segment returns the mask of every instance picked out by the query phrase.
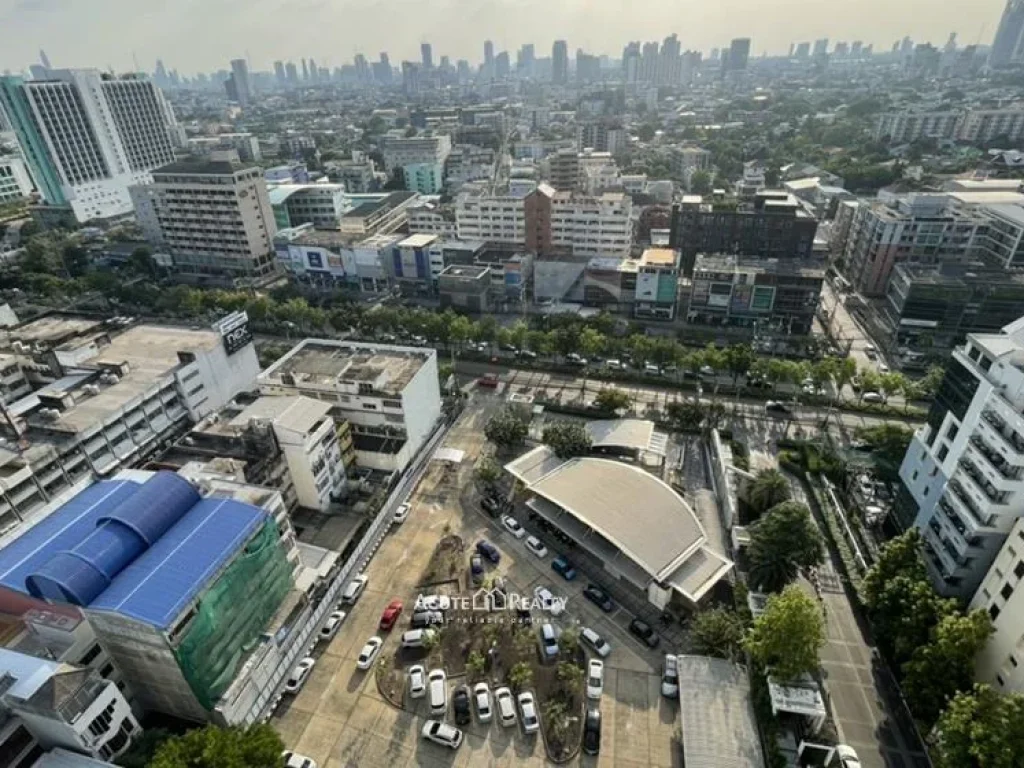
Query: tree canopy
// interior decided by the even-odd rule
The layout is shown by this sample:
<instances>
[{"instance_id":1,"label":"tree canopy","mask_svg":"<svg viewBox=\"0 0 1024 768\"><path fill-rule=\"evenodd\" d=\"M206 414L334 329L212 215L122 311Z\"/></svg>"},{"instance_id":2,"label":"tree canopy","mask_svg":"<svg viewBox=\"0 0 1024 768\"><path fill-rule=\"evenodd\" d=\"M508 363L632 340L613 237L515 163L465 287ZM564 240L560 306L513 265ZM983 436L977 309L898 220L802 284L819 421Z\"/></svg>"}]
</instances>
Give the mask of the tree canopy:
<instances>
[{"instance_id":1,"label":"tree canopy","mask_svg":"<svg viewBox=\"0 0 1024 768\"><path fill-rule=\"evenodd\" d=\"M511 406L507 406L490 418L483 427L486 438L501 448L507 449L520 445L524 442L529 430L527 421L517 409Z\"/></svg>"},{"instance_id":2,"label":"tree canopy","mask_svg":"<svg viewBox=\"0 0 1024 768\"><path fill-rule=\"evenodd\" d=\"M565 459L584 455L589 452L592 442L590 435L583 423L564 420L556 421L545 427L542 437L543 442L551 448L559 458Z\"/></svg>"},{"instance_id":3,"label":"tree canopy","mask_svg":"<svg viewBox=\"0 0 1024 768\"><path fill-rule=\"evenodd\" d=\"M755 520L770 509L790 499L791 493L789 484L785 476L778 469L765 469L758 472L754 479L749 483L742 497L749 520Z\"/></svg>"},{"instance_id":4,"label":"tree canopy","mask_svg":"<svg viewBox=\"0 0 1024 768\"><path fill-rule=\"evenodd\" d=\"M1024 755L1024 697L1017 693L1001 695L986 685L976 685L969 691L961 691L954 696L936 725L935 752L937 768L1018 768Z\"/></svg>"},{"instance_id":5,"label":"tree canopy","mask_svg":"<svg viewBox=\"0 0 1024 768\"><path fill-rule=\"evenodd\" d=\"M824 543L807 507L799 502L789 501L775 506L751 527L748 554L750 565L750 582L753 588L767 592L778 592L795 579L801 569L806 570L821 563L824 557Z\"/></svg>"},{"instance_id":6,"label":"tree canopy","mask_svg":"<svg viewBox=\"0 0 1024 768\"><path fill-rule=\"evenodd\" d=\"M234 727L226 728L211 725L190 731L182 736L169 738L157 749L148 768L280 768L284 745L279 735L270 725L258 724L245 728Z\"/></svg>"},{"instance_id":7,"label":"tree canopy","mask_svg":"<svg viewBox=\"0 0 1024 768\"><path fill-rule=\"evenodd\" d=\"M734 611L721 607L698 611L690 625L690 637L693 653L729 659L736 658L742 646L745 628L742 618Z\"/></svg>"},{"instance_id":8,"label":"tree canopy","mask_svg":"<svg viewBox=\"0 0 1024 768\"><path fill-rule=\"evenodd\" d=\"M791 584L780 593L769 596L764 612L756 618L744 642L746 650L776 678L783 681L793 680L805 673L811 673L819 667L819 650L825 641L821 609L813 599L797 585Z\"/></svg>"}]
</instances>

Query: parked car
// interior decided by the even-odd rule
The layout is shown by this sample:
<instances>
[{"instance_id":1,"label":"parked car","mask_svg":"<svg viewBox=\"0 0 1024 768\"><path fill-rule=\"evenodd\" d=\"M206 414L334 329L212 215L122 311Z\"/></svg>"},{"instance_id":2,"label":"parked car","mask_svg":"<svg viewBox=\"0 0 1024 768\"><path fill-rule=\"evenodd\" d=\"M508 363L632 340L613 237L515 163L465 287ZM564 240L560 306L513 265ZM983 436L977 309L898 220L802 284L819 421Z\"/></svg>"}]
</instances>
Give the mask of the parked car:
<instances>
[{"instance_id":1,"label":"parked car","mask_svg":"<svg viewBox=\"0 0 1024 768\"><path fill-rule=\"evenodd\" d=\"M613 370L625 370L626 366L618 359L609 359L605 361L605 365L608 369Z\"/></svg>"},{"instance_id":2,"label":"parked car","mask_svg":"<svg viewBox=\"0 0 1024 768\"><path fill-rule=\"evenodd\" d=\"M420 648L425 647L428 643L436 634L434 630L425 628L411 629L402 634L400 642L401 647L406 648Z\"/></svg>"},{"instance_id":3,"label":"parked car","mask_svg":"<svg viewBox=\"0 0 1024 768\"><path fill-rule=\"evenodd\" d=\"M481 500L481 507L493 517L500 512L501 505L498 500L490 496L484 496Z\"/></svg>"},{"instance_id":4,"label":"parked car","mask_svg":"<svg viewBox=\"0 0 1024 768\"><path fill-rule=\"evenodd\" d=\"M855 750L847 744L841 744L836 747L836 756L839 762L839 768L861 768L861 763Z\"/></svg>"},{"instance_id":5,"label":"parked car","mask_svg":"<svg viewBox=\"0 0 1024 768\"><path fill-rule=\"evenodd\" d=\"M539 722L535 700L532 692L524 691L518 695L518 700L523 729L526 734L531 734L539 731Z\"/></svg>"},{"instance_id":6,"label":"parked car","mask_svg":"<svg viewBox=\"0 0 1024 768\"><path fill-rule=\"evenodd\" d=\"M792 411L781 402L773 401L767 401L765 404L765 412L768 414L791 415Z\"/></svg>"},{"instance_id":7,"label":"parked car","mask_svg":"<svg viewBox=\"0 0 1024 768\"><path fill-rule=\"evenodd\" d=\"M398 599L392 599L383 611L379 625L381 630L388 631L392 629L397 621L403 609L403 602Z\"/></svg>"},{"instance_id":8,"label":"parked car","mask_svg":"<svg viewBox=\"0 0 1024 768\"><path fill-rule=\"evenodd\" d=\"M422 698L426 693L426 673L425 668L421 665L415 665L409 668L408 673L409 680L408 687L410 697L414 699Z\"/></svg>"},{"instance_id":9,"label":"parked car","mask_svg":"<svg viewBox=\"0 0 1024 768\"><path fill-rule=\"evenodd\" d=\"M501 521L506 530L513 535L516 539L520 539L526 536L526 531L518 521L513 517L509 515L502 515Z\"/></svg>"},{"instance_id":10,"label":"parked car","mask_svg":"<svg viewBox=\"0 0 1024 768\"><path fill-rule=\"evenodd\" d=\"M498 376L493 373L486 373L477 380L477 385L480 387L484 387L493 389L497 388L499 381Z\"/></svg>"},{"instance_id":11,"label":"parked car","mask_svg":"<svg viewBox=\"0 0 1024 768\"><path fill-rule=\"evenodd\" d=\"M442 624L444 623L444 614L439 611L431 611L425 610L414 612L410 624L413 629L419 629Z\"/></svg>"},{"instance_id":12,"label":"parked car","mask_svg":"<svg viewBox=\"0 0 1024 768\"><path fill-rule=\"evenodd\" d=\"M550 659L558 656L559 652L558 637L557 631L553 625L549 623L544 623L541 627L540 634L541 644L544 657Z\"/></svg>"},{"instance_id":13,"label":"parked car","mask_svg":"<svg viewBox=\"0 0 1024 768\"><path fill-rule=\"evenodd\" d=\"M588 663L587 681L586 688L587 697L593 699L600 699L603 693L604 677L604 665L602 661L598 659L591 659Z\"/></svg>"},{"instance_id":14,"label":"parked car","mask_svg":"<svg viewBox=\"0 0 1024 768\"><path fill-rule=\"evenodd\" d=\"M471 580L474 586L479 586L483 579L484 575L484 568L482 559L479 554L473 554L470 558L470 570Z\"/></svg>"},{"instance_id":15,"label":"parked car","mask_svg":"<svg viewBox=\"0 0 1024 768\"><path fill-rule=\"evenodd\" d=\"M294 752L289 750L285 750L281 754L283 768L318 768L317 763L309 757Z\"/></svg>"},{"instance_id":16,"label":"parked car","mask_svg":"<svg viewBox=\"0 0 1024 768\"><path fill-rule=\"evenodd\" d=\"M593 584L588 584L583 593L584 597L592 602L600 608L604 612L608 613L614 610L614 604L606 592L598 586Z\"/></svg>"},{"instance_id":17,"label":"parked car","mask_svg":"<svg viewBox=\"0 0 1024 768\"><path fill-rule=\"evenodd\" d=\"M454 750L460 746L464 738L462 730L438 720L431 719L425 722L421 732L422 737L439 745L448 747Z\"/></svg>"},{"instance_id":18,"label":"parked car","mask_svg":"<svg viewBox=\"0 0 1024 768\"><path fill-rule=\"evenodd\" d=\"M601 736L601 712L597 709L588 709L585 716L582 748L585 753L589 755L599 755Z\"/></svg>"},{"instance_id":19,"label":"parked car","mask_svg":"<svg viewBox=\"0 0 1024 768\"><path fill-rule=\"evenodd\" d=\"M566 581L571 581L576 578L577 573L571 564L564 556L560 555L551 562L551 567L555 572L560 574Z\"/></svg>"},{"instance_id":20,"label":"parked car","mask_svg":"<svg viewBox=\"0 0 1024 768\"><path fill-rule=\"evenodd\" d=\"M526 349L518 351L518 358L526 360L537 360L538 354L530 350L524 350Z\"/></svg>"},{"instance_id":21,"label":"parked car","mask_svg":"<svg viewBox=\"0 0 1024 768\"><path fill-rule=\"evenodd\" d=\"M708 365L704 365L699 369L700 375L707 377L713 377L717 374L714 368Z\"/></svg>"},{"instance_id":22,"label":"parked car","mask_svg":"<svg viewBox=\"0 0 1024 768\"><path fill-rule=\"evenodd\" d=\"M566 363L573 366L582 367L587 365L587 359L576 353L569 353L566 357Z\"/></svg>"},{"instance_id":23,"label":"parked car","mask_svg":"<svg viewBox=\"0 0 1024 768\"><path fill-rule=\"evenodd\" d=\"M501 556L499 550L492 544L485 540L479 540L476 545L476 549L479 554L488 559L491 563L496 564L500 563Z\"/></svg>"},{"instance_id":24,"label":"parked car","mask_svg":"<svg viewBox=\"0 0 1024 768\"><path fill-rule=\"evenodd\" d=\"M880 403L884 402L884 399L880 393L871 391L863 393L862 398L863 402L870 403Z\"/></svg>"},{"instance_id":25,"label":"parked car","mask_svg":"<svg viewBox=\"0 0 1024 768\"><path fill-rule=\"evenodd\" d=\"M286 682L284 688L284 692L293 694L299 692L306 681L310 673L316 662L312 657L306 657L299 661Z\"/></svg>"},{"instance_id":26,"label":"parked car","mask_svg":"<svg viewBox=\"0 0 1024 768\"><path fill-rule=\"evenodd\" d=\"M384 641L379 636L373 636L367 642L362 649L357 660L357 669L366 670L370 668L381 650Z\"/></svg>"},{"instance_id":27,"label":"parked car","mask_svg":"<svg viewBox=\"0 0 1024 768\"><path fill-rule=\"evenodd\" d=\"M434 669L429 672L428 679L428 689L430 710L432 714L440 715L444 715L447 709L447 676L443 669Z\"/></svg>"},{"instance_id":28,"label":"parked car","mask_svg":"<svg viewBox=\"0 0 1024 768\"><path fill-rule=\"evenodd\" d=\"M465 725L471 722L472 718L471 714L470 693L468 687L464 685L456 688L453 694L453 706L454 718L457 725Z\"/></svg>"},{"instance_id":29,"label":"parked car","mask_svg":"<svg viewBox=\"0 0 1024 768\"><path fill-rule=\"evenodd\" d=\"M365 589L368 583L368 577L364 574L359 574L346 586L342 594L341 599L341 604L354 604L359 598Z\"/></svg>"},{"instance_id":30,"label":"parked car","mask_svg":"<svg viewBox=\"0 0 1024 768\"><path fill-rule=\"evenodd\" d=\"M678 696L679 690L678 663L676 655L667 654L664 659L661 687L661 692L663 696L671 698Z\"/></svg>"},{"instance_id":31,"label":"parked car","mask_svg":"<svg viewBox=\"0 0 1024 768\"><path fill-rule=\"evenodd\" d=\"M326 622L321 628L319 635L321 640L330 640L335 637L346 617L345 611L336 610L330 614Z\"/></svg>"},{"instance_id":32,"label":"parked car","mask_svg":"<svg viewBox=\"0 0 1024 768\"><path fill-rule=\"evenodd\" d=\"M608 656L612 649L609 643L602 638L597 632L590 628L585 627L581 630L580 639L596 653L603 658Z\"/></svg>"},{"instance_id":33,"label":"parked car","mask_svg":"<svg viewBox=\"0 0 1024 768\"><path fill-rule=\"evenodd\" d=\"M890 373L890 367L884 362L878 362L878 371L881 373Z\"/></svg>"},{"instance_id":34,"label":"parked car","mask_svg":"<svg viewBox=\"0 0 1024 768\"><path fill-rule=\"evenodd\" d=\"M507 727L515 725L517 718L514 705L513 695L508 687L499 687L495 692L495 707L497 711L500 724L504 727Z\"/></svg>"},{"instance_id":35,"label":"parked car","mask_svg":"<svg viewBox=\"0 0 1024 768\"><path fill-rule=\"evenodd\" d=\"M646 375L650 375L657 376L661 375L661 370L658 365L651 363L646 363L643 370Z\"/></svg>"},{"instance_id":36,"label":"parked car","mask_svg":"<svg viewBox=\"0 0 1024 768\"><path fill-rule=\"evenodd\" d=\"M660 638L648 624L639 619L634 618L630 623L628 627L629 631L635 636L644 642L648 647L653 648L657 647L660 642Z\"/></svg>"},{"instance_id":37,"label":"parked car","mask_svg":"<svg viewBox=\"0 0 1024 768\"><path fill-rule=\"evenodd\" d=\"M548 551L541 541L535 537L531 536L526 538L525 543L526 548L532 553L538 557L543 558L547 556Z\"/></svg>"},{"instance_id":38,"label":"parked car","mask_svg":"<svg viewBox=\"0 0 1024 768\"><path fill-rule=\"evenodd\" d=\"M451 599L446 595L429 594L431 595L419 595L414 606L414 610L419 611L443 611L448 610L451 606Z\"/></svg>"},{"instance_id":39,"label":"parked car","mask_svg":"<svg viewBox=\"0 0 1024 768\"><path fill-rule=\"evenodd\" d=\"M552 592L543 585L538 585L534 590L534 596L540 603L542 610L551 613L552 616L559 616L563 611L562 602L556 599Z\"/></svg>"},{"instance_id":40,"label":"parked car","mask_svg":"<svg viewBox=\"0 0 1024 768\"><path fill-rule=\"evenodd\" d=\"M478 720L482 723L486 723L491 721L493 715L490 690L486 682L478 682L473 689L473 700L476 707Z\"/></svg>"},{"instance_id":41,"label":"parked car","mask_svg":"<svg viewBox=\"0 0 1024 768\"><path fill-rule=\"evenodd\" d=\"M401 524L407 519L411 511L411 503L404 503L397 509L392 520L396 524Z\"/></svg>"}]
</instances>

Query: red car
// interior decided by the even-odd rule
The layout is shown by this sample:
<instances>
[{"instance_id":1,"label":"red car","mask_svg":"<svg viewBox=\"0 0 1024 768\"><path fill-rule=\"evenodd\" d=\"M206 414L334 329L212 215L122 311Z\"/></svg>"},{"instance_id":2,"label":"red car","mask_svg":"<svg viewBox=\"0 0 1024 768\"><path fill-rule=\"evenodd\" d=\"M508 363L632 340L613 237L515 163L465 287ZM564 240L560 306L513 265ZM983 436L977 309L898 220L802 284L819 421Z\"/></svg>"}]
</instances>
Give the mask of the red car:
<instances>
[{"instance_id":1,"label":"red car","mask_svg":"<svg viewBox=\"0 0 1024 768\"><path fill-rule=\"evenodd\" d=\"M403 604L401 600L393 599L383 611L380 622L380 629L386 631L392 629L401 613L403 609Z\"/></svg>"}]
</instances>

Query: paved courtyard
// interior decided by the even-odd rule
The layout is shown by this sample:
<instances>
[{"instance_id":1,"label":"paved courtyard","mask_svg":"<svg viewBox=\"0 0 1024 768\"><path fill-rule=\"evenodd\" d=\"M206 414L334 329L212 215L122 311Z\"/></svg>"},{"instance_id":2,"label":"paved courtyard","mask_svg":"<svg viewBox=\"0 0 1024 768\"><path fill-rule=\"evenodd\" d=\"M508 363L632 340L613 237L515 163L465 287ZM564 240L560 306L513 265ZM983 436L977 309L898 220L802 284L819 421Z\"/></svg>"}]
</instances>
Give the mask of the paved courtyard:
<instances>
[{"instance_id":1,"label":"paved courtyard","mask_svg":"<svg viewBox=\"0 0 1024 768\"><path fill-rule=\"evenodd\" d=\"M625 629L630 617L621 607L607 617L579 594L587 583L583 577L567 584L549 568L552 555L541 561L469 502L464 510L459 491L472 482L473 464L485 445L482 429L489 412L503 402L498 395L475 396L443 444L466 452L466 460L459 472L444 472L439 465L428 471L412 496L413 510L409 519L387 536L367 570L369 585L333 641L317 648L318 662L299 695L284 700L271 721L289 748L316 760L321 768L381 766L474 766L545 765L547 761L540 736L526 736L518 729L474 722L466 728L466 739L460 750L452 751L424 741L418 734L426 717L424 700L406 702L402 711L382 700L372 672L357 671L354 661L367 638L377 633L381 609L394 597L401 597L409 607L417 592L416 585L438 539L449 529L470 544L485 536L503 552L499 570L517 592L529 592L542 583L559 596L568 596L568 608L558 621L562 626L578 623L593 627L615 648L606 661L606 683L600 706L602 718L601 754L597 759L581 755L571 764L621 766L680 766L677 730L678 704L660 696L661 655L642 647ZM386 639L383 655L389 655L408 624L407 612ZM449 687L461 684L461 678L452 678Z\"/></svg>"}]
</instances>

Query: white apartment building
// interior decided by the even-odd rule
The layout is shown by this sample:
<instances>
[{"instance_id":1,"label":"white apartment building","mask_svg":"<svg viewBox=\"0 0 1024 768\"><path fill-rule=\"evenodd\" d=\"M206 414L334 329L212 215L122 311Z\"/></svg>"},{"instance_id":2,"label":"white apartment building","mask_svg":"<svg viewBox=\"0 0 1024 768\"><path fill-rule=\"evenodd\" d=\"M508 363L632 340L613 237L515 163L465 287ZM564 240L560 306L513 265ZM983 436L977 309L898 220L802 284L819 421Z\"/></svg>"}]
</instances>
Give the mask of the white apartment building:
<instances>
[{"instance_id":1,"label":"white apartment building","mask_svg":"<svg viewBox=\"0 0 1024 768\"><path fill-rule=\"evenodd\" d=\"M976 659L976 680L990 685L1000 692L1024 692L1024 586L1021 581L1024 576L1024 519L1018 519L1013 525L1006 540L984 578L970 605L971 610L986 610L991 618L994 631Z\"/></svg>"},{"instance_id":2,"label":"white apartment building","mask_svg":"<svg viewBox=\"0 0 1024 768\"><path fill-rule=\"evenodd\" d=\"M458 196L456 203L456 231L460 240L483 240L498 243L523 244L526 238L525 223L524 198L520 197L474 194L469 193Z\"/></svg>"},{"instance_id":3,"label":"white apartment building","mask_svg":"<svg viewBox=\"0 0 1024 768\"><path fill-rule=\"evenodd\" d=\"M0 157L0 205L20 200L32 194L34 186L26 165L21 158L10 156Z\"/></svg>"},{"instance_id":4,"label":"white apartment building","mask_svg":"<svg viewBox=\"0 0 1024 768\"><path fill-rule=\"evenodd\" d=\"M584 196L558 191L551 198L550 222L551 244L555 249L564 249L576 256L624 258L629 255L633 240L632 199L622 192L608 192L593 196Z\"/></svg>"},{"instance_id":5,"label":"white apartment building","mask_svg":"<svg viewBox=\"0 0 1024 768\"><path fill-rule=\"evenodd\" d=\"M31 361L23 356L8 354L0 354L0 404L5 404L19 399L31 393L31 386L25 373L23 365Z\"/></svg>"},{"instance_id":6,"label":"white apartment building","mask_svg":"<svg viewBox=\"0 0 1024 768\"><path fill-rule=\"evenodd\" d=\"M899 470L905 489L898 504L903 522L911 522L919 529L924 543L925 561L938 591L971 601L1018 520L1024 515L1024 317L995 334L969 334L964 345L954 351L925 425L915 433Z\"/></svg>"},{"instance_id":7,"label":"white apartment building","mask_svg":"<svg viewBox=\"0 0 1024 768\"><path fill-rule=\"evenodd\" d=\"M382 153L387 171L392 173L394 169L408 165L433 164L443 165L452 150L451 136L446 135L434 136L396 137L387 137L383 139Z\"/></svg>"},{"instance_id":8,"label":"white apartment building","mask_svg":"<svg viewBox=\"0 0 1024 768\"><path fill-rule=\"evenodd\" d=\"M956 138L961 141L974 142L988 142L1000 137L1005 137L1012 142L1018 141L1024 134L1024 109L1019 108L986 110L975 109L965 112L958 126Z\"/></svg>"},{"instance_id":9,"label":"white apartment building","mask_svg":"<svg viewBox=\"0 0 1024 768\"><path fill-rule=\"evenodd\" d=\"M0 534L18 528L66 490L94 476L103 476L155 452L195 422L220 408L242 390L251 388L260 368L244 313L233 313L206 331L146 325L120 329L116 323L45 317L5 333L2 346L31 363L35 391L7 404L8 419L0 424Z\"/></svg>"},{"instance_id":10,"label":"white apartment building","mask_svg":"<svg viewBox=\"0 0 1024 768\"><path fill-rule=\"evenodd\" d=\"M445 238L453 238L457 236L457 228L454 210L442 208L438 203L424 202L408 210L408 225L410 234L433 234Z\"/></svg>"},{"instance_id":11,"label":"white apartment building","mask_svg":"<svg viewBox=\"0 0 1024 768\"><path fill-rule=\"evenodd\" d=\"M888 139L892 143L906 143L924 138L954 140L969 142L989 142L999 137L1005 137L1012 142L1018 141L1024 134L1024 109L1017 107L1000 109L968 109L953 111L887 113L877 116L874 134L876 140Z\"/></svg>"},{"instance_id":12,"label":"white apartment building","mask_svg":"<svg viewBox=\"0 0 1024 768\"><path fill-rule=\"evenodd\" d=\"M35 742L39 750L64 748L105 760L111 760L123 753L142 729L129 704L113 682L104 679L92 669L41 658L0 647L0 712L5 711L12 721L0 726L0 753L13 761L24 741ZM28 765L28 761L9 764Z\"/></svg>"},{"instance_id":13,"label":"white apartment building","mask_svg":"<svg viewBox=\"0 0 1024 768\"><path fill-rule=\"evenodd\" d=\"M358 465L384 471L403 471L427 440L442 416L436 351L432 349L317 339L305 339L257 377L259 390L264 395L305 395L331 404L335 419L349 421Z\"/></svg>"},{"instance_id":14,"label":"white apartment building","mask_svg":"<svg viewBox=\"0 0 1024 768\"><path fill-rule=\"evenodd\" d=\"M134 74L116 78L93 70L47 70L47 79L27 81L13 77L0 78L0 105L8 115L30 173L44 200L53 206L68 206L78 222L122 216L132 213L132 201L128 190L131 185L148 183L151 170L173 161L172 135L178 130L173 112L154 83Z\"/></svg>"},{"instance_id":15,"label":"white apartment building","mask_svg":"<svg viewBox=\"0 0 1024 768\"><path fill-rule=\"evenodd\" d=\"M268 197L273 209L277 228L295 227L310 222L318 229L338 229L342 215L352 208L343 184L286 184L268 184Z\"/></svg>"},{"instance_id":16,"label":"white apartment building","mask_svg":"<svg viewBox=\"0 0 1024 768\"><path fill-rule=\"evenodd\" d=\"M137 220L148 242L156 249L171 254L176 273L198 282L210 281L237 285L257 285L277 277L273 243L276 227L274 214L261 168L255 166L245 167L230 163L197 161L173 163L153 171L151 183L131 188L131 197L135 204Z\"/></svg>"},{"instance_id":17,"label":"white apartment building","mask_svg":"<svg viewBox=\"0 0 1024 768\"><path fill-rule=\"evenodd\" d=\"M1007 269L1019 270L1024 267L1024 207L1013 204L994 204L980 207L979 213L985 220L986 226L979 233L977 240L979 251L991 261Z\"/></svg>"}]
</instances>

